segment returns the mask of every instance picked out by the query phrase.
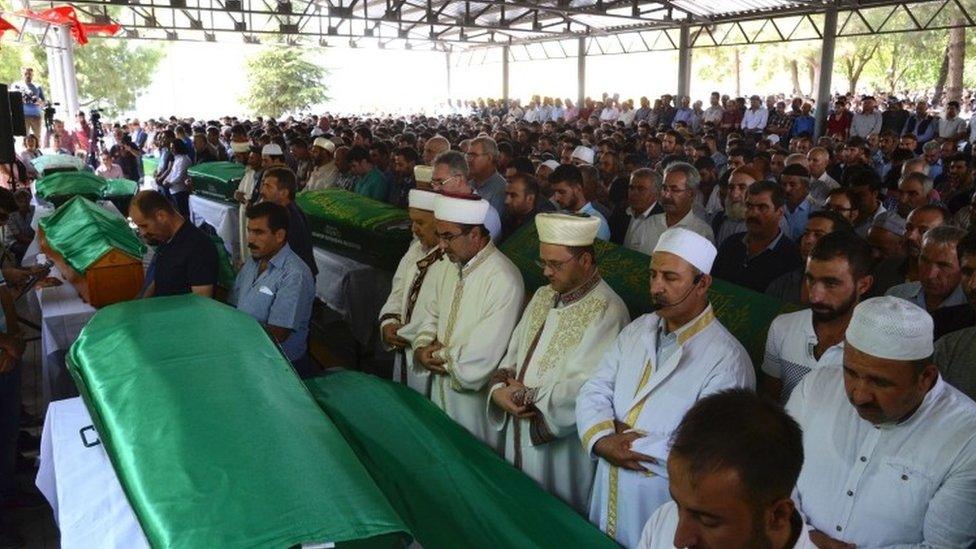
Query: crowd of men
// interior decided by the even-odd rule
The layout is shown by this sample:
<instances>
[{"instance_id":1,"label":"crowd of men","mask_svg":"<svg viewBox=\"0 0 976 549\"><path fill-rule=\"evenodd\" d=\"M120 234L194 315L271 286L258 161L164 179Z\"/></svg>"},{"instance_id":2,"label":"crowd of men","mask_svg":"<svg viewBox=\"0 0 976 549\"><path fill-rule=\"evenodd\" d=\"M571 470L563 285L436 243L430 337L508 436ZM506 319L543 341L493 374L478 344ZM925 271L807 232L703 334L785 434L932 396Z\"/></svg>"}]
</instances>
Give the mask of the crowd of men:
<instances>
[{"instance_id":1,"label":"crowd of men","mask_svg":"<svg viewBox=\"0 0 976 549\"><path fill-rule=\"evenodd\" d=\"M161 190L137 194L130 216L146 239L160 245L145 296L193 292L212 296L216 275L212 248L185 219L190 186L175 159L232 160L248 166L236 195L242 206L243 264L229 300L262 322L302 374L315 272L307 226L293 196L302 189L342 188L408 209L415 237L394 276L392 291L377 321L383 343L395 356L394 378L428 397L459 424L626 547L800 547L903 546L967 547L976 542L976 253L972 133L952 101L934 118L923 101L909 110L891 100L880 113L873 98L838 96L826 120L827 135L814 139L810 101L727 97L713 93L708 108L668 96L634 105L610 96L580 105L535 97L528 107L493 101L467 115L389 119L325 116L282 120L150 120L136 130L148 133L145 150L160 159L154 179ZM796 304L799 311L778 316L769 328L764 360L755 365L737 338L719 322L708 299L713 277ZM627 305L601 277L599 239L649 255L651 312L632 320ZM539 266L549 283L527 297L521 273L496 246L529 225L539 233Z\"/></svg>"}]
</instances>

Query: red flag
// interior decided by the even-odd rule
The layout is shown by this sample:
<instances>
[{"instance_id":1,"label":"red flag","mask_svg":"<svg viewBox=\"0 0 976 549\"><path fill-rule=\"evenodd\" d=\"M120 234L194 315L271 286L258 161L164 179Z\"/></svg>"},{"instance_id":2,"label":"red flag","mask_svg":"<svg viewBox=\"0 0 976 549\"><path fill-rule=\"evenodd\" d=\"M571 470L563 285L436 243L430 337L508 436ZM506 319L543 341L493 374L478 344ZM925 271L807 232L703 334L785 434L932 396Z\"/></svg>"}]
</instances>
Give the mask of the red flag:
<instances>
[{"instance_id":1,"label":"red flag","mask_svg":"<svg viewBox=\"0 0 976 549\"><path fill-rule=\"evenodd\" d=\"M58 6L37 12L26 10L17 11L17 15L30 19L57 25L66 25L79 45L85 45L88 41L88 33L113 35L118 33L121 28L120 24L87 24L79 21L75 10L72 6Z\"/></svg>"},{"instance_id":2,"label":"red flag","mask_svg":"<svg viewBox=\"0 0 976 549\"><path fill-rule=\"evenodd\" d=\"M15 32L18 32L17 28L12 24L7 21L0 16L0 39L6 31L11 30Z\"/></svg>"}]
</instances>

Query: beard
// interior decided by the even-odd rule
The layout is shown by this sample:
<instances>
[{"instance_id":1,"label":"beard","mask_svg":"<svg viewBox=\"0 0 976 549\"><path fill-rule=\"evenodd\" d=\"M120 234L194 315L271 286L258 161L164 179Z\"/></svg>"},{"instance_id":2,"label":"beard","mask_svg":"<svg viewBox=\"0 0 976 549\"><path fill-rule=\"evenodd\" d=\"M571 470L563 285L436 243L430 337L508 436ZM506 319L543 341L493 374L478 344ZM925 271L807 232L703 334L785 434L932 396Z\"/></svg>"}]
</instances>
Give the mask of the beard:
<instances>
[{"instance_id":1,"label":"beard","mask_svg":"<svg viewBox=\"0 0 976 549\"><path fill-rule=\"evenodd\" d=\"M854 307L857 300L857 294L853 293L847 300L835 307L823 304L818 305L811 304L812 317L815 322L826 322L834 320L844 315Z\"/></svg>"},{"instance_id":2,"label":"beard","mask_svg":"<svg viewBox=\"0 0 976 549\"><path fill-rule=\"evenodd\" d=\"M725 209L726 217L731 220L738 221L744 220L746 212L746 205L742 202L734 202L730 199L727 198L725 202Z\"/></svg>"}]
</instances>

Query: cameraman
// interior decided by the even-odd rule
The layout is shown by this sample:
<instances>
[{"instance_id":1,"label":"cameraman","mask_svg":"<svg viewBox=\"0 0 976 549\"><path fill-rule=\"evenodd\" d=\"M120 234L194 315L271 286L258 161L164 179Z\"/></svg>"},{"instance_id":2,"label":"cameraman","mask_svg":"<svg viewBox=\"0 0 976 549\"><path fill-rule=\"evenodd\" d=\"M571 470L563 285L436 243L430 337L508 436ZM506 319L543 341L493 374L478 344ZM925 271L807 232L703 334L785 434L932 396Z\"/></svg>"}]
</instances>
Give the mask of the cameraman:
<instances>
[{"instance_id":1,"label":"cameraman","mask_svg":"<svg viewBox=\"0 0 976 549\"><path fill-rule=\"evenodd\" d=\"M9 91L14 92L20 92L23 97L23 107L26 125L28 129L28 132L40 138L41 134L42 117L45 98L41 87L33 83L33 69L30 67L23 67L22 71L23 81L14 83L10 86Z\"/></svg>"},{"instance_id":2,"label":"cameraman","mask_svg":"<svg viewBox=\"0 0 976 549\"><path fill-rule=\"evenodd\" d=\"M109 151L115 163L120 167L125 178L134 181L139 181L139 164L141 160L141 151L136 147L131 138L121 127L115 127L113 134L115 143Z\"/></svg>"}]
</instances>

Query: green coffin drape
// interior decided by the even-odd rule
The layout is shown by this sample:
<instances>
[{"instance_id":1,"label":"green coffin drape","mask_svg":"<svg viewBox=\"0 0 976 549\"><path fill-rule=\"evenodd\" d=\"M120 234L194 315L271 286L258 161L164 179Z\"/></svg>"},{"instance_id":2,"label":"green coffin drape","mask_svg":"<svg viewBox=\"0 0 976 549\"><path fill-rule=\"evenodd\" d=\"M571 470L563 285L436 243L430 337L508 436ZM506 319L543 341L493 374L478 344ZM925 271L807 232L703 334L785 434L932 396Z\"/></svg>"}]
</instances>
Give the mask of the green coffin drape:
<instances>
[{"instance_id":1,"label":"green coffin drape","mask_svg":"<svg viewBox=\"0 0 976 549\"><path fill-rule=\"evenodd\" d=\"M320 247L391 272L395 270L399 261L409 246L412 236L409 217L406 210L341 189L326 189L299 193L295 202L307 216L314 243Z\"/></svg>"},{"instance_id":2,"label":"green coffin drape","mask_svg":"<svg viewBox=\"0 0 976 549\"><path fill-rule=\"evenodd\" d=\"M86 172L58 172L38 179L35 183L35 194L40 199L60 205L60 199L66 200L72 196L81 195L95 201L102 197L106 182L105 178Z\"/></svg>"},{"instance_id":3,"label":"green coffin drape","mask_svg":"<svg viewBox=\"0 0 976 549\"><path fill-rule=\"evenodd\" d=\"M189 295L125 302L98 311L69 351L68 364L126 495L152 547L164 548L283 548L304 542L361 540L408 531L327 415L321 410L268 335L250 316L210 299Z\"/></svg>"},{"instance_id":4,"label":"green coffin drape","mask_svg":"<svg viewBox=\"0 0 976 549\"><path fill-rule=\"evenodd\" d=\"M616 547L615 543L565 504L546 492L472 436L424 397L405 386L357 372L341 372L310 380L308 386L318 403L337 426L396 510L425 549L563 548L577 547L586 548Z\"/></svg>"},{"instance_id":5,"label":"green coffin drape","mask_svg":"<svg viewBox=\"0 0 976 549\"><path fill-rule=\"evenodd\" d=\"M56 210L54 214L40 219L38 223L43 230L49 246L59 253L76 272L82 274L94 263L112 249L117 249L137 259L141 259L146 251L146 246L127 224L126 220L111 213L82 196L75 196Z\"/></svg>"},{"instance_id":6,"label":"green coffin drape","mask_svg":"<svg viewBox=\"0 0 976 549\"><path fill-rule=\"evenodd\" d=\"M765 342L769 326L775 317L794 308L772 297L714 278L709 294L709 298L718 319L743 345L749 353L755 367L761 365L765 349ZM628 306L632 319L648 312L650 307L649 288L649 256L616 244L597 240L596 245L597 259L601 274ZM527 292L534 292L536 288L548 283L541 270L534 262L539 256L538 234L534 222L523 227L503 243L499 248L521 269Z\"/></svg>"},{"instance_id":7,"label":"green coffin drape","mask_svg":"<svg viewBox=\"0 0 976 549\"><path fill-rule=\"evenodd\" d=\"M245 173L245 166L238 163L226 161L216 161L214 162L205 162L192 167L187 172L194 185L194 193L212 199L234 202L234 194Z\"/></svg>"}]
</instances>

